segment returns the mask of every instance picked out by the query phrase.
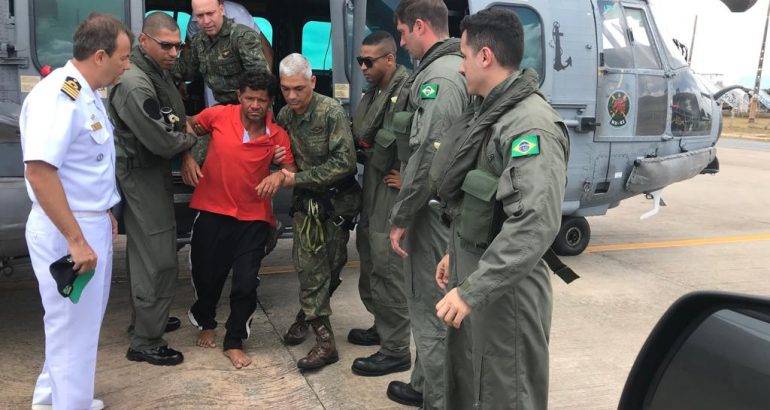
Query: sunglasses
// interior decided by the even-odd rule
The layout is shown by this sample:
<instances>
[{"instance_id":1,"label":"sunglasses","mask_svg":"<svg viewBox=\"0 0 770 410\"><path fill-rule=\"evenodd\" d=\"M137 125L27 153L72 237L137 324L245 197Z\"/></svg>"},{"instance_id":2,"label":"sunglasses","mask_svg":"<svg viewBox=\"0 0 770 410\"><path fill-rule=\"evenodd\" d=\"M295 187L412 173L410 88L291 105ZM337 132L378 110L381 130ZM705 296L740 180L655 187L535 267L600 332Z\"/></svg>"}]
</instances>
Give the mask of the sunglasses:
<instances>
[{"instance_id":1,"label":"sunglasses","mask_svg":"<svg viewBox=\"0 0 770 410\"><path fill-rule=\"evenodd\" d=\"M386 57L391 54L388 53L378 57L373 58L371 57L364 57L360 56L356 57L356 61L357 61L359 66L363 65L367 68L371 68L376 60Z\"/></svg>"},{"instance_id":2,"label":"sunglasses","mask_svg":"<svg viewBox=\"0 0 770 410\"><path fill-rule=\"evenodd\" d=\"M175 47L176 50L180 50L184 47L184 43L180 42L174 43L163 41L161 41L152 36L148 34L143 32L144 33L141 33L150 38L158 44L159 44L162 49L166 51L168 51Z\"/></svg>"}]
</instances>

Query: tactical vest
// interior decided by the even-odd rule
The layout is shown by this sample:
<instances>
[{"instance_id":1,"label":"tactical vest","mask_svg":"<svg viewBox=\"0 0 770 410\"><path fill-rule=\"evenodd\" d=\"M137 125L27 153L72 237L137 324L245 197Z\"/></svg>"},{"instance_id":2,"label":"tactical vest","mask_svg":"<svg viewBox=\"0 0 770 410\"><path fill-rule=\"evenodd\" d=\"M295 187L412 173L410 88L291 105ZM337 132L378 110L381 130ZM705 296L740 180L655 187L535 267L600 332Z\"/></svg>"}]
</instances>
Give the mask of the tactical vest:
<instances>
[{"instance_id":1,"label":"tactical vest","mask_svg":"<svg viewBox=\"0 0 770 410\"><path fill-rule=\"evenodd\" d=\"M411 155L409 140L413 117L415 111L414 104L411 104L410 97L414 83L420 73L438 59L447 55L456 55L461 56L459 39L450 38L440 43L436 44L434 49L428 51L416 70L404 81L398 96L392 117L383 123L382 135L378 134L381 146L390 147L395 141L396 145L397 160L405 164ZM377 142L377 135L374 142Z\"/></svg>"},{"instance_id":2,"label":"tactical vest","mask_svg":"<svg viewBox=\"0 0 770 410\"><path fill-rule=\"evenodd\" d=\"M157 114L166 126L166 131L184 131L186 124L186 116L184 103L177 91L169 74L165 78L159 69L141 50L138 45L134 47L131 56L131 62L134 66L133 69L137 71L134 75L138 77L143 77L151 83L159 105ZM114 130L118 159L127 162L130 168L144 168L158 165L167 160L148 150L136 137L128 126L120 118L112 108L115 91L120 86L129 87L133 84L123 82L111 90L109 97L109 110L115 124Z\"/></svg>"}]
</instances>

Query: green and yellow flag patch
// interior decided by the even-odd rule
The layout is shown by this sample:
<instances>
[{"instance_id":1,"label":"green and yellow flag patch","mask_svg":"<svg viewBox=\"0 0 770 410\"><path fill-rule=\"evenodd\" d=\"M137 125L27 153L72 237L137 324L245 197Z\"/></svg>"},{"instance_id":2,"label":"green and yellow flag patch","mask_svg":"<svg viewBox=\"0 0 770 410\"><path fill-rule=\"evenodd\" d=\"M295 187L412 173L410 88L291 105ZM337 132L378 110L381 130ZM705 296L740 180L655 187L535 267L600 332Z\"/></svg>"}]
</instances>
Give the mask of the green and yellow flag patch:
<instances>
[{"instance_id":1,"label":"green and yellow flag patch","mask_svg":"<svg viewBox=\"0 0 770 410\"><path fill-rule=\"evenodd\" d=\"M439 89L439 85L435 83L425 83L420 87L419 91L419 95L421 99L436 99L438 94Z\"/></svg>"},{"instance_id":2,"label":"green and yellow flag patch","mask_svg":"<svg viewBox=\"0 0 770 410\"><path fill-rule=\"evenodd\" d=\"M539 144L539 136L535 134L529 134L518 137L512 144L511 151L511 158L535 156L540 153Z\"/></svg>"}]
</instances>

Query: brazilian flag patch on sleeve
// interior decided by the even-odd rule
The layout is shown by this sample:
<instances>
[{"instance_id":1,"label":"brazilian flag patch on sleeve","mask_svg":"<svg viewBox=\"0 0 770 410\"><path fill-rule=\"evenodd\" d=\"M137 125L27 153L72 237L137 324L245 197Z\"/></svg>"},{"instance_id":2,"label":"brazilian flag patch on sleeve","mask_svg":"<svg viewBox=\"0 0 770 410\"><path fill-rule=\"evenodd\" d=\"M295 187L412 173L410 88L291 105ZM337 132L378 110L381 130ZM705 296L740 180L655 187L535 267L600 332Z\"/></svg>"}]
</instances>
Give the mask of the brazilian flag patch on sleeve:
<instances>
[{"instance_id":1,"label":"brazilian flag patch on sleeve","mask_svg":"<svg viewBox=\"0 0 770 410\"><path fill-rule=\"evenodd\" d=\"M536 156L540 153L539 142L539 136L535 134L526 134L528 135L523 135L514 140L511 147L511 158Z\"/></svg>"},{"instance_id":2,"label":"brazilian flag patch on sleeve","mask_svg":"<svg viewBox=\"0 0 770 410\"><path fill-rule=\"evenodd\" d=\"M419 93L420 99L436 99L439 91L439 84L433 83L426 83L420 86Z\"/></svg>"}]
</instances>

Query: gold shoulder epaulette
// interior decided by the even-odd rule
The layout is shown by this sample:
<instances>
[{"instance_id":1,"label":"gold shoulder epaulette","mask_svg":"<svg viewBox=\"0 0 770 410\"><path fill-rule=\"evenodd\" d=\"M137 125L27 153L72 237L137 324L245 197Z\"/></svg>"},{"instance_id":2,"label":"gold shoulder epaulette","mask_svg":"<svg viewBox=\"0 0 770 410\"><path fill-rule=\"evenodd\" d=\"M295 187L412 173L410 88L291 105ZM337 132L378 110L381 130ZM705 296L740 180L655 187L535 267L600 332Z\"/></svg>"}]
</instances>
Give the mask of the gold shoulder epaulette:
<instances>
[{"instance_id":1,"label":"gold shoulder epaulette","mask_svg":"<svg viewBox=\"0 0 770 410\"><path fill-rule=\"evenodd\" d=\"M65 81L62 86L61 91L66 95L72 100L75 101L79 97L80 91L82 87L78 81L78 80L72 77L66 77Z\"/></svg>"}]
</instances>

